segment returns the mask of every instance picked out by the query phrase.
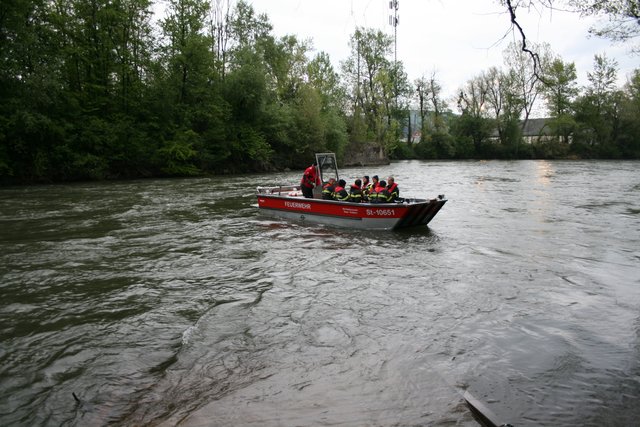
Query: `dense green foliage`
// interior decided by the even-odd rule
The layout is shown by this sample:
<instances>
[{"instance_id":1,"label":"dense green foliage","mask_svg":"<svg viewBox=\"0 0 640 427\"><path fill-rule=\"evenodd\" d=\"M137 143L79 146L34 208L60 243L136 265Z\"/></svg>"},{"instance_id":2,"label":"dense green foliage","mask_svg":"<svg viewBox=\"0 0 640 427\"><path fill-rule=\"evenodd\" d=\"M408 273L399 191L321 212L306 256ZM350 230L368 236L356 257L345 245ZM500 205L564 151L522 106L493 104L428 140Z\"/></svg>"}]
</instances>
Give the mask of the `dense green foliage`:
<instances>
[{"instance_id":1,"label":"dense green foliage","mask_svg":"<svg viewBox=\"0 0 640 427\"><path fill-rule=\"evenodd\" d=\"M410 83L401 63L390 60L392 40L380 31L358 27L350 40L351 54L338 74L325 52L311 57L311 44L293 36L275 37L267 16L257 14L245 1L167 0L165 15L157 21L152 0L10 0L0 3L0 183L10 183L165 176L182 176L305 167L315 152L333 151L341 158L349 145L378 144L393 158L477 158L581 157L640 158L640 74L638 70L623 91L615 87L615 63L597 56L589 87L582 92L575 86L575 66L554 58L543 85L533 82L522 57L508 63L508 70L491 69L468 83L460 91L458 116L449 111L435 76ZM542 93L550 109L549 138L528 144L523 140L521 120L527 119L537 95ZM416 129L421 133L418 141L408 141ZM420 109L417 120L410 117L417 104Z\"/></svg>"},{"instance_id":2,"label":"dense green foliage","mask_svg":"<svg viewBox=\"0 0 640 427\"><path fill-rule=\"evenodd\" d=\"M0 164L1 182L36 182L40 181L186 175L263 170L276 163L282 167L303 167L315 151L343 151L347 143L346 120L335 88L338 77L325 53L308 60L309 46L291 36L276 39L266 16L256 15L252 7L242 1L227 10L211 10L208 0L170 0L163 19L155 24L150 0L11 0L0 5Z\"/></svg>"}]
</instances>

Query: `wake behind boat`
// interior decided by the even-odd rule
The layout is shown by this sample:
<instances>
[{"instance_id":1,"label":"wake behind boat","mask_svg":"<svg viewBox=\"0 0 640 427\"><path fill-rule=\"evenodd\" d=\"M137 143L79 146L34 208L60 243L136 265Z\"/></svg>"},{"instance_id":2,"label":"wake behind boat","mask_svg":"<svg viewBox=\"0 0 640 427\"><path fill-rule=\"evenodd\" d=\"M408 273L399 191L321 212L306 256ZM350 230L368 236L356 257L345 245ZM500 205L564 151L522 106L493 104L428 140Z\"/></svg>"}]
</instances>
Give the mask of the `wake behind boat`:
<instances>
[{"instance_id":1,"label":"wake behind boat","mask_svg":"<svg viewBox=\"0 0 640 427\"><path fill-rule=\"evenodd\" d=\"M410 227L427 225L447 201L442 194L435 199L426 199L406 198L387 203L377 203L325 200L321 198L320 192L316 190L313 198L304 198L299 185L282 185L284 186L257 187L258 206L261 211L281 217L335 226L359 229L384 230L392 230ZM321 182L326 182L331 176L338 180L338 170L334 153L315 154Z\"/></svg>"}]
</instances>

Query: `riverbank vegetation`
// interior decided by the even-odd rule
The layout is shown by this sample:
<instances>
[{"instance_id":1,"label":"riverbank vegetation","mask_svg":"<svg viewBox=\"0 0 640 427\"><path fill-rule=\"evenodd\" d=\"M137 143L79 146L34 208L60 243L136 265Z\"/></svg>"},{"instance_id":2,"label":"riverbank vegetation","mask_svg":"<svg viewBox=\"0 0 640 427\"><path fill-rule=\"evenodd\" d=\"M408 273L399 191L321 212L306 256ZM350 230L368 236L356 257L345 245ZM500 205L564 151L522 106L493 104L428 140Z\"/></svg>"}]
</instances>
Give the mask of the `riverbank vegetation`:
<instances>
[{"instance_id":1,"label":"riverbank vegetation","mask_svg":"<svg viewBox=\"0 0 640 427\"><path fill-rule=\"evenodd\" d=\"M326 53L313 53L311 42L292 36L276 37L267 15L259 14L245 1L169 0L163 16L156 17L152 0L10 0L0 7L0 183L14 183L166 176L183 176L305 167L315 152L332 151L340 155L364 144L378 145L392 158L640 158L640 70L636 70L624 87L617 88L616 63L604 55L595 57L587 88L577 87L575 66L552 54L550 46L539 46L543 74L535 73L530 60L514 45L505 54L505 66L483 71L462 86L455 100L445 100L436 74L411 80L400 62L391 61L392 39L376 29L356 28L349 42L351 54L337 70ZM524 133L531 116L540 109L548 112L544 131L533 137Z\"/></svg>"}]
</instances>

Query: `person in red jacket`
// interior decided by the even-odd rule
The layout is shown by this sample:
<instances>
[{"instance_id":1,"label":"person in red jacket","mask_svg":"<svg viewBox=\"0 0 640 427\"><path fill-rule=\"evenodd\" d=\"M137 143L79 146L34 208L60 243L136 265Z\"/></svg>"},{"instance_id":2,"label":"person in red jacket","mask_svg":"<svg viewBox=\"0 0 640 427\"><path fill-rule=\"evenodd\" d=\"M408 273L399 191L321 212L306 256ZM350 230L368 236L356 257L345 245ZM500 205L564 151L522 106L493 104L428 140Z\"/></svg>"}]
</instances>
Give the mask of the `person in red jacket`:
<instances>
[{"instance_id":1,"label":"person in red jacket","mask_svg":"<svg viewBox=\"0 0 640 427\"><path fill-rule=\"evenodd\" d=\"M320 179L318 175L317 167L317 163L315 162L305 170L300 183L301 190L305 198L313 198L313 188L317 185L321 185Z\"/></svg>"}]
</instances>

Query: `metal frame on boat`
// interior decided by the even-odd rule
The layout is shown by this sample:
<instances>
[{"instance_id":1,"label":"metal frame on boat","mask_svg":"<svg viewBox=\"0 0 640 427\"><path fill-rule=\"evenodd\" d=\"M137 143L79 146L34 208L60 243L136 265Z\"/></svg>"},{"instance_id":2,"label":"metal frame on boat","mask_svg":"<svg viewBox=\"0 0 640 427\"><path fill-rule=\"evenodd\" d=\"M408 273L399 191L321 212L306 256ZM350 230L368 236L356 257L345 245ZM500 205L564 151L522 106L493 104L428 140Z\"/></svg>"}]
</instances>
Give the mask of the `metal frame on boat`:
<instances>
[{"instance_id":1,"label":"metal frame on boat","mask_svg":"<svg viewBox=\"0 0 640 427\"><path fill-rule=\"evenodd\" d=\"M280 217L329 225L358 229L389 230L417 226L427 225L447 201L442 194L434 199L422 199L406 198L390 203L362 203L327 200L323 200L319 191L314 191L314 198L304 198L297 185L285 185L283 186L257 187L258 207L266 213L270 213ZM334 153L321 153L316 155L317 164L322 182L327 182L330 176L338 180L338 171Z\"/></svg>"}]
</instances>

